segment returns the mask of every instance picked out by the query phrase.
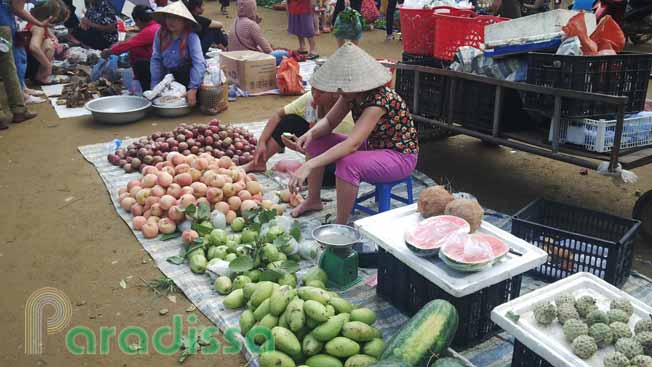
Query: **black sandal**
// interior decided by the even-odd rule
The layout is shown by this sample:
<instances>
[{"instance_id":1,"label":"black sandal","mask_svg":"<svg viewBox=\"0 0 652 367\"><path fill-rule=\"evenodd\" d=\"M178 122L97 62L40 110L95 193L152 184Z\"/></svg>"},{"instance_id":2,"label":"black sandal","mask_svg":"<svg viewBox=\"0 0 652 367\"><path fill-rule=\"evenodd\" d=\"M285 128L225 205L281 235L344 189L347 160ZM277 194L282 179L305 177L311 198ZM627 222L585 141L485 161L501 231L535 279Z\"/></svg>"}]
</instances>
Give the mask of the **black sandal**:
<instances>
[{"instance_id":1,"label":"black sandal","mask_svg":"<svg viewBox=\"0 0 652 367\"><path fill-rule=\"evenodd\" d=\"M318 54L311 54L313 53L309 54L306 57L307 60L314 60L320 57L319 56Z\"/></svg>"}]
</instances>

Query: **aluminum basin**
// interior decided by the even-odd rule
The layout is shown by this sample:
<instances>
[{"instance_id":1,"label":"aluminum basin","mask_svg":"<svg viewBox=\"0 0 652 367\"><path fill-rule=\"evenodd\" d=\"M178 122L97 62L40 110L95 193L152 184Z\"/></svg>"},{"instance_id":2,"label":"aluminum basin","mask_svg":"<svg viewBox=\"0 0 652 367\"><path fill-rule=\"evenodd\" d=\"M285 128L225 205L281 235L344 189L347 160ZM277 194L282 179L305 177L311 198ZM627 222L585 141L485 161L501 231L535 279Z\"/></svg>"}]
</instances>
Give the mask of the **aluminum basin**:
<instances>
[{"instance_id":1,"label":"aluminum basin","mask_svg":"<svg viewBox=\"0 0 652 367\"><path fill-rule=\"evenodd\" d=\"M109 124L123 124L133 122L144 118L148 110L151 106L151 102L142 97L121 95L122 96L111 96L98 98L90 101L85 105L86 109L91 111L94 119L99 122Z\"/></svg>"}]
</instances>

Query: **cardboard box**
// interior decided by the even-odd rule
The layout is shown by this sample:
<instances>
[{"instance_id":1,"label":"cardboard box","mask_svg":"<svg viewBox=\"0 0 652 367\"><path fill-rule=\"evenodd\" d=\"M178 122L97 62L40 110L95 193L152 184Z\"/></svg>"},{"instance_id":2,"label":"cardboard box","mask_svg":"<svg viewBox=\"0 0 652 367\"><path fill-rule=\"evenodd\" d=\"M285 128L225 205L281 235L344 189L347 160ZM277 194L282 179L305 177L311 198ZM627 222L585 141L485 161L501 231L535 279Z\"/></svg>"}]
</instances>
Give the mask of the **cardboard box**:
<instances>
[{"instance_id":1,"label":"cardboard box","mask_svg":"<svg viewBox=\"0 0 652 367\"><path fill-rule=\"evenodd\" d=\"M256 93L271 90L276 88L276 60L274 56L254 51L233 51L221 53L220 60L221 66L229 80L240 87L244 91L251 93Z\"/></svg>"}]
</instances>

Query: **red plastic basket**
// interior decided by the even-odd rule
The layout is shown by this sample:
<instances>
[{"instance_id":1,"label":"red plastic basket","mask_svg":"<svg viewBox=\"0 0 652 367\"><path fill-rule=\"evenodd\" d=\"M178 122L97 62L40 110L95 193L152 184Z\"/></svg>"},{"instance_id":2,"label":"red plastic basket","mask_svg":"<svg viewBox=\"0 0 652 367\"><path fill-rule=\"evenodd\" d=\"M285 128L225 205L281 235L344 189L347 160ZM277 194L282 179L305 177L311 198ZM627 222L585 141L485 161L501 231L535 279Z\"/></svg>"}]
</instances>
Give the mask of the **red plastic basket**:
<instances>
[{"instance_id":1,"label":"red plastic basket","mask_svg":"<svg viewBox=\"0 0 652 367\"><path fill-rule=\"evenodd\" d=\"M432 29L433 17L433 9L411 9L399 7L403 50L406 52L421 55L430 55L433 43L433 33L427 30Z\"/></svg>"},{"instance_id":2,"label":"red plastic basket","mask_svg":"<svg viewBox=\"0 0 652 367\"><path fill-rule=\"evenodd\" d=\"M433 51L432 55L436 58L446 60L452 60L459 47L466 46L479 47L484 41L484 27L487 25L509 20L508 18L485 15L469 15L468 13L456 16L435 13L434 16L433 39Z\"/></svg>"},{"instance_id":3,"label":"red plastic basket","mask_svg":"<svg viewBox=\"0 0 652 367\"><path fill-rule=\"evenodd\" d=\"M399 7L403 49L404 52L419 55L431 56L433 47L433 38L434 16L436 14L458 15L467 14L474 14L471 10L463 10L451 7L442 6L429 9L412 9Z\"/></svg>"}]
</instances>

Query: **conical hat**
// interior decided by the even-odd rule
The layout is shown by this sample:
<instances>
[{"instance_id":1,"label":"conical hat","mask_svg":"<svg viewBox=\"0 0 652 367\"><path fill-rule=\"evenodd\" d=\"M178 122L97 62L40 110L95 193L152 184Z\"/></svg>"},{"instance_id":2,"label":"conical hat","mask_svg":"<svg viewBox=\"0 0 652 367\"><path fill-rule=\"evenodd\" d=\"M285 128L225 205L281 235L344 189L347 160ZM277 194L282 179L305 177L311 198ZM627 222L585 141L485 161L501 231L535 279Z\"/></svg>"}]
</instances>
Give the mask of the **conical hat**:
<instances>
[{"instance_id":1,"label":"conical hat","mask_svg":"<svg viewBox=\"0 0 652 367\"><path fill-rule=\"evenodd\" d=\"M183 3L181 0L177 0L179 1L172 2L168 5L164 7L158 9L154 12L153 17L158 23L162 23L164 20L166 15L175 15L193 22L194 24L198 24L197 23L194 17Z\"/></svg>"},{"instance_id":2,"label":"conical hat","mask_svg":"<svg viewBox=\"0 0 652 367\"><path fill-rule=\"evenodd\" d=\"M351 93L369 91L384 85L390 81L392 76L389 70L360 48L349 42L348 42L341 47L331 56L327 60L312 76L310 83L314 88L327 92L340 92Z\"/></svg>"}]
</instances>

